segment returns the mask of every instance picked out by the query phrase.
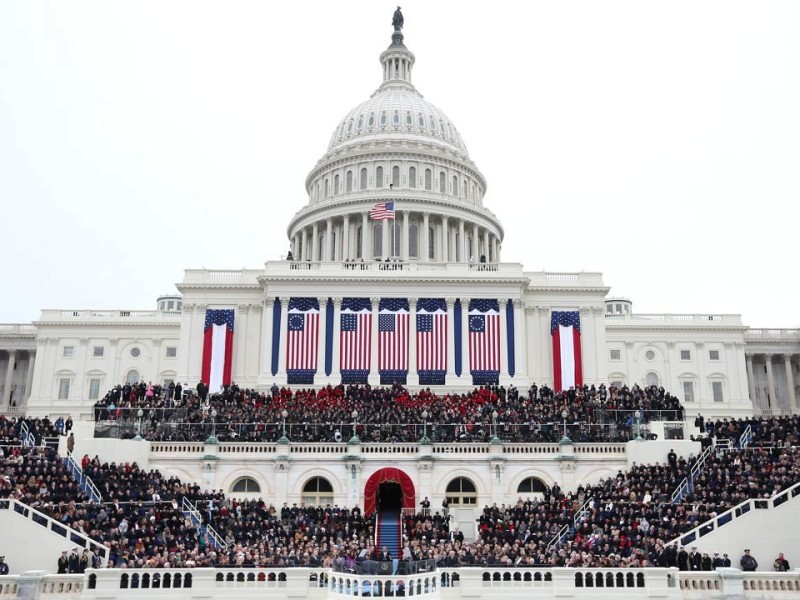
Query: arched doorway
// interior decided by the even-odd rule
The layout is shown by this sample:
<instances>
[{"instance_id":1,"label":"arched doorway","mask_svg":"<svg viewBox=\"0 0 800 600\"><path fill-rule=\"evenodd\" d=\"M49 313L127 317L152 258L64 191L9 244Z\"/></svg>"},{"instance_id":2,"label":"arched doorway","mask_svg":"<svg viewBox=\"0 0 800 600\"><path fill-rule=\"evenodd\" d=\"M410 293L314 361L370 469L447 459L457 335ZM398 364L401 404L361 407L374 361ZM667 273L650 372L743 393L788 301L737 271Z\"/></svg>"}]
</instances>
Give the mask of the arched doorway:
<instances>
[{"instance_id":1,"label":"arched doorway","mask_svg":"<svg viewBox=\"0 0 800 600\"><path fill-rule=\"evenodd\" d=\"M364 508L366 516L376 512L378 498L380 498L382 508L403 508L414 509L416 505L415 500L415 487L409 476L400 469L388 467L380 469L369 478L364 489L365 504Z\"/></svg>"}]
</instances>

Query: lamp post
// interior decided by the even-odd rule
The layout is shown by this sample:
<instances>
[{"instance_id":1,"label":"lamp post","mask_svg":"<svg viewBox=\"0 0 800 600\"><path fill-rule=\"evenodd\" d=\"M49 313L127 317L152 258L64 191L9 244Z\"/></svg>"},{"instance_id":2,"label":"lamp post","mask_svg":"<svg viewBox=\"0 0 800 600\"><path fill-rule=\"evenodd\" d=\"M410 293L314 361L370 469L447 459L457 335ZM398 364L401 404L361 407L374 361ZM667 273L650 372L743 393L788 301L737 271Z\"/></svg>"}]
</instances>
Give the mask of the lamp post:
<instances>
[{"instance_id":1,"label":"lamp post","mask_svg":"<svg viewBox=\"0 0 800 600\"><path fill-rule=\"evenodd\" d=\"M219 441L215 434L215 430L217 411L213 408L210 414L212 421L212 433L206 440L205 444L218 444Z\"/></svg>"},{"instance_id":2,"label":"lamp post","mask_svg":"<svg viewBox=\"0 0 800 600\"><path fill-rule=\"evenodd\" d=\"M645 554L645 559L649 565L649 536L648 534L651 527L649 521L644 517L640 520L639 529L643 532L644 536ZM641 565L644 566L649 566L647 565Z\"/></svg>"},{"instance_id":3,"label":"lamp post","mask_svg":"<svg viewBox=\"0 0 800 600\"><path fill-rule=\"evenodd\" d=\"M282 421L282 435L280 439L279 437L278 443L283 444L288 444L290 441L286 434L286 420L289 414L287 410L283 409L281 413Z\"/></svg>"},{"instance_id":4,"label":"lamp post","mask_svg":"<svg viewBox=\"0 0 800 600\"><path fill-rule=\"evenodd\" d=\"M492 413L493 434L491 439L491 443L494 444L499 443L500 441L497 435L497 427L496 423L499 415L496 409Z\"/></svg>"},{"instance_id":5,"label":"lamp post","mask_svg":"<svg viewBox=\"0 0 800 600\"><path fill-rule=\"evenodd\" d=\"M560 442L562 444L572 444L572 440L568 437L567 432L567 419L569 415L568 410L563 410L561 415L563 422L563 436Z\"/></svg>"},{"instance_id":6,"label":"lamp post","mask_svg":"<svg viewBox=\"0 0 800 600\"><path fill-rule=\"evenodd\" d=\"M357 434L357 427L358 411L354 409L351 415L353 422L353 434L347 444L360 444L360 440Z\"/></svg>"},{"instance_id":7,"label":"lamp post","mask_svg":"<svg viewBox=\"0 0 800 600\"><path fill-rule=\"evenodd\" d=\"M642 414L640 409L638 409L635 416L636 428L637 432L636 441L643 441L643 438L641 434L641 424Z\"/></svg>"},{"instance_id":8,"label":"lamp post","mask_svg":"<svg viewBox=\"0 0 800 600\"><path fill-rule=\"evenodd\" d=\"M141 435L141 421L144 413L141 407L137 412L137 434L133 439L136 441L142 441L143 439Z\"/></svg>"},{"instance_id":9,"label":"lamp post","mask_svg":"<svg viewBox=\"0 0 800 600\"><path fill-rule=\"evenodd\" d=\"M428 410L423 410L422 414L423 424L423 436L420 440L420 444L424 444L425 445L430 444L430 440L427 436L427 419L429 416Z\"/></svg>"}]
</instances>

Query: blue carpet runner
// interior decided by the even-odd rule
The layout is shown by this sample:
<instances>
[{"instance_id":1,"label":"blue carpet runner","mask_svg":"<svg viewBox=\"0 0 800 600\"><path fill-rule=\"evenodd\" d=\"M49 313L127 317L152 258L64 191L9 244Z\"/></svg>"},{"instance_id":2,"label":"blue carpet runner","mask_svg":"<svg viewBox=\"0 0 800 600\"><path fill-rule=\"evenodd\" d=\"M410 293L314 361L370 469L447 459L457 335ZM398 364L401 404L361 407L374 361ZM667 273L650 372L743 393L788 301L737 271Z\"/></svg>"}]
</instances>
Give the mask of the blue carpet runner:
<instances>
[{"instance_id":1,"label":"blue carpet runner","mask_svg":"<svg viewBox=\"0 0 800 600\"><path fill-rule=\"evenodd\" d=\"M393 559L397 559L401 558L401 522L399 512L389 511L382 511L379 516L377 543L379 553L385 547L387 547Z\"/></svg>"}]
</instances>

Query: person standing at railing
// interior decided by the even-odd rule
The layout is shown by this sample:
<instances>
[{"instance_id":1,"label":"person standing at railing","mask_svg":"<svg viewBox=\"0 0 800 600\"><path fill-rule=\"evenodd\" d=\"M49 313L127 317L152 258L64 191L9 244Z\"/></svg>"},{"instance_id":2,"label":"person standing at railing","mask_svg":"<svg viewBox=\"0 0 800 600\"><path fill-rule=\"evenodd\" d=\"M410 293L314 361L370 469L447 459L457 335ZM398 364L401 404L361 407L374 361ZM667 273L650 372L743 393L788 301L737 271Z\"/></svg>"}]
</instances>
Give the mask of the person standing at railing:
<instances>
[{"instance_id":1,"label":"person standing at railing","mask_svg":"<svg viewBox=\"0 0 800 600\"><path fill-rule=\"evenodd\" d=\"M743 555L740 560L740 565L743 571L749 572L753 572L757 570L758 566L758 562L750 553L750 549L745 549Z\"/></svg>"},{"instance_id":2,"label":"person standing at railing","mask_svg":"<svg viewBox=\"0 0 800 600\"><path fill-rule=\"evenodd\" d=\"M75 444L74 433L70 433L66 443L67 450L71 455L74 450Z\"/></svg>"},{"instance_id":3,"label":"person standing at railing","mask_svg":"<svg viewBox=\"0 0 800 600\"><path fill-rule=\"evenodd\" d=\"M5 556L0 556L0 576L9 574L9 567L8 565L5 561Z\"/></svg>"},{"instance_id":4,"label":"person standing at railing","mask_svg":"<svg viewBox=\"0 0 800 600\"><path fill-rule=\"evenodd\" d=\"M773 565L775 572L787 572L790 570L790 566L788 562L785 558L783 553L779 553L778 557L775 560Z\"/></svg>"}]
</instances>

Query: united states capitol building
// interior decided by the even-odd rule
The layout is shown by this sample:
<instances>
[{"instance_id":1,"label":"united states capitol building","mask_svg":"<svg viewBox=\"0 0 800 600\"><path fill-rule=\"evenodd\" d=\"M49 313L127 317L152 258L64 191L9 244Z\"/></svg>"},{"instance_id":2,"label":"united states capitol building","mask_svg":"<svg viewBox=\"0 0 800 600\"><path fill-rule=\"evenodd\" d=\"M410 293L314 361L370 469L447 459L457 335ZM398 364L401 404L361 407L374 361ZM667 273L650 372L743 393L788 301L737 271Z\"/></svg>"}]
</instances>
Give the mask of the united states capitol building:
<instances>
[{"instance_id":1,"label":"united states capitol building","mask_svg":"<svg viewBox=\"0 0 800 600\"><path fill-rule=\"evenodd\" d=\"M413 504L428 496L435 506L450 497L456 523L469 539L481 506L513 502L533 479L569 490L611 475L635 463L663 462L670 447L687 455L700 453L700 445L688 440L696 414L711 418L790 415L800 413L800 329L751 329L737 314L639 314L632 299L613 297L602 273L530 271L501 252L505 228L484 200L488 184L454 123L415 88L412 76L416 58L405 44L401 22L381 55L378 88L336 124L326 149L305 180L308 198L287 225L291 259L269 260L261 268L220 270L188 268L174 293L159 296L154 307L110 309L75 308L45 309L35 323L0 325L0 413L44 416L73 415L78 442L75 454L98 454L105 460L132 461L229 494L267 498L272 504L315 501L364 506L390 466L413 488ZM141 381L192 388L204 380L213 392L227 384L267 392L276 387L317 388L344 383L430 388L434 393L466 392L482 385L514 386L525 394L532 384L557 390L577 386L659 386L678 396L685 406L686 422L652 425L650 442L523 444L372 443L334 439L327 443L270 443L148 442L93 438L93 407L114 385ZM603 575L598 586L566 568L522 576L499 569L496 574L462 573L459 586L441 587L442 578L408 582L413 596L452 598L500 593L502 597L558 596L749 597L781 597L792 588L752 588L733 576L681 581L660 569L642 569L641 579ZM331 576L329 587L300 569L274 579L196 573L191 588L128 589L115 572L100 573L78 583L55 579L37 593L73 597L178 596L341 597L356 595L357 586ZM746 529L753 547L763 546L766 558L769 541ZM0 599L17 597L11 591L0 582ZM378 205L394 218L373 218ZM29 539L48 544L44 530ZM26 564L38 568L33 555Z\"/></svg>"}]
</instances>

